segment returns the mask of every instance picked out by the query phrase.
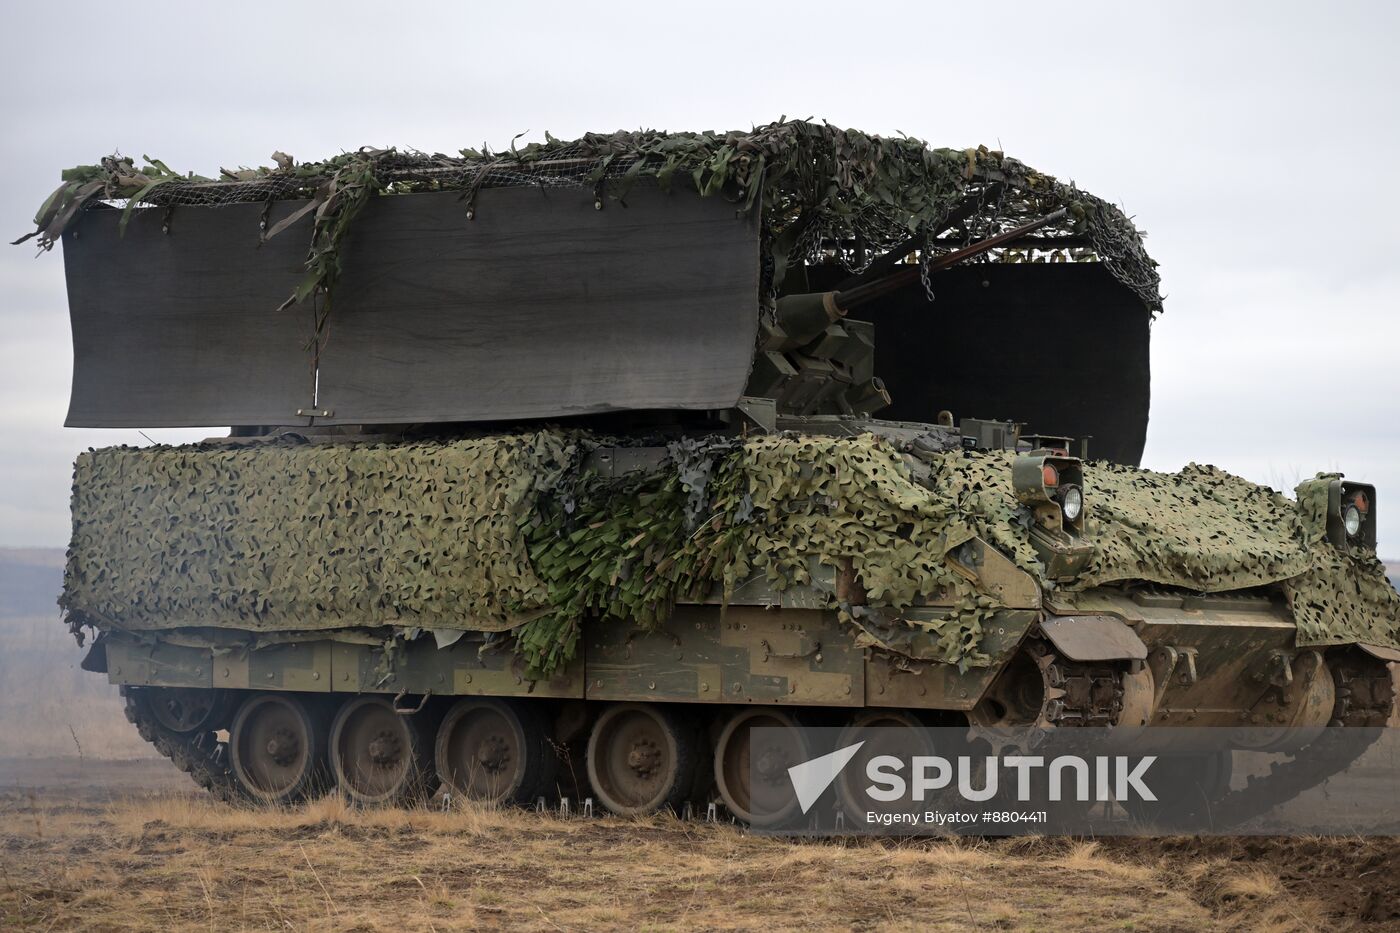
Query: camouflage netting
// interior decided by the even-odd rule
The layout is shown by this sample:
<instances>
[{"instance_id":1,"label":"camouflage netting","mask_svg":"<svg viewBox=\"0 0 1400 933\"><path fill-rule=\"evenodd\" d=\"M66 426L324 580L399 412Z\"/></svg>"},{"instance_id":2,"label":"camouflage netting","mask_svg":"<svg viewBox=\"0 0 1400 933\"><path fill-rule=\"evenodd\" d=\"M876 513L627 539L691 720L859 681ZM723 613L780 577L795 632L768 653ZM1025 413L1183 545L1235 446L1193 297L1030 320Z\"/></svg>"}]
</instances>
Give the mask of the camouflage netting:
<instances>
[{"instance_id":1,"label":"camouflage netting","mask_svg":"<svg viewBox=\"0 0 1400 933\"><path fill-rule=\"evenodd\" d=\"M728 198L744 211L761 202L768 249L774 262L836 260L854 271L878 255L917 238L925 260L1067 206L1070 219L1042 234L1076 234L1076 246L1030 254L1018 249L983 258L1100 261L1154 311L1160 310L1159 277L1133 223L1114 205L989 149L934 149L911 137L887 138L805 121L782 121L741 132L674 133L643 131L591 134L570 142L553 139L501 152L465 149L455 156L365 148L322 161L297 163L284 153L273 153L274 168L223 170L217 180L174 172L159 160L145 157L145 166L118 155L64 171L62 184L40 208L33 234L49 249L85 207L103 200L168 207L306 198L314 220L305 280L288 302L331 290L340 272L340 244L370 197L430 190L460 190L468 212L482 189L522 185L592 187L598 198L624 202L630 187L642 181ZM299 211L264 234L273 237L303 213Z\"/></svg>"},{"instance_id":2,"label":"camouflage netting","mask_svg":"<svg viewBox=\"0 0 1400 933\"><path fill-rule=\"evenodd\" d=\"M1089 532L1097 551L1070 589L1081 590L1108 584L1142 581L1204 593L1229 592L1280 583L1293 613L1300 645L1329 645L1355 641L1389 645L1400 639L1400 600L1375 555L1343 554L1326 539L1325 504L1306 499L1297 504L1276 492L1209 466L1191 464L1173 475L1101 462L1084 465ZM935 481L944 494L959 501L980 534L1028 570L1037 569L1037 558L1025 530L1028 520L1012 492L1010 454L987 453L969 457L947 455Z\"/></svg>"},{"instance_id":3,"label":"camouflage netting","mask_svg":"<svg viewBox=\"0 0 1400 933\"><path fill-rule=\"evenodd\" d=\"M987 663L975 650L992 603L946 565L945 554L973 536L949 500L936 498L915 482L901 455L872 436L850 439L779 436L672 451L675 469L619 482L585 481L571 513L558 501L543 505L544 520L532 533L531 555L560 610L526 627L520 639L529 659L545 668L572 654L580 620L588 610L606 618L634 619L645 625L661 620L676 598L700 598L717 582L729 593L755 574L778 590L811 582L812 559L835 569L847 560L874 604L901 608L940 596L956 598L959 606L943 623L925 623L940 658L956 664ZM865 630L856 633L861 643L881 643Z\"/></svg>"},{"instance_id":4,"label":"camouflage netting","mask_svg":"<svg viewBox=\"0 0 1400 933\"><path fill-rule=\"evenodd\" d=\"M583 434L540 433L428 444L338 446L290 444L99 449L79 457L74 478L74 528L63 603L72 624L135 631L209 628L279 634L383 627L513 632L531 665L547 672L574 654L581 620L591 616L655 625L678 599L700 599L718 585L731 592L756 575L778 590L812 582L813 564L852 569L873 605L899 609L936 598L956 606L939 620L915 622L931 657L966 666L988 663L977 651L982 624L997 605L948 565L947 554L977 534L1034 574L1041 568L1029 538L1029 517L1011 492L1010 454L955 451L924 458L918 471L888 444L870 435L854 439L787 435L675 443L665 469L606 480L577 468L597 440ZM1375 558L1342 555L1325 540L1325 519L1311 497L1300 504L1211 467L1190 466L1176 475L1091 463L1084 476L1097 554L1072 589L1139 580L1212 593L1280 583L1297 621L1299 644L1400 644L1400 601ZM830 606L840 608L858 643L888 648L897 643L825 588Z\"/></svg>"},{"instance_id":5,"label":"camouflage netting","mask_svg":"<svg viewBox=\"0 0 1400 933\"><path fill-rule=\"evenodd\" d=\"M530 514L539 487L557 483L571 447L561 435L541 434L395 446L318 446L270 444L242 448L208 447L108 448L81 454L76 463L72 502L73 530L62 605L99 625L134 630L222 626L256 632L394 625L498 631L513 628L547 605L547 592L532 570L519 526Z\"/></svg>"}]
</instances>

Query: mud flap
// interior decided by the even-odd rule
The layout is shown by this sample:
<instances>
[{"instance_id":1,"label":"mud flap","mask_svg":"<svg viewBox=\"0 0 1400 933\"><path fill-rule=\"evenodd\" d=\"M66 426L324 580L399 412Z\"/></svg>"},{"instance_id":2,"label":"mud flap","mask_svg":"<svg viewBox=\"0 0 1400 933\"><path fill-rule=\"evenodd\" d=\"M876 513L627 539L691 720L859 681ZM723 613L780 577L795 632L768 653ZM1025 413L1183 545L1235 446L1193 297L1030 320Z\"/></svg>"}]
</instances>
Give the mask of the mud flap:
<instances>
[{"instance_id":1,"label":"mud flap","mask_svg":"<svg viewBox=\"0 0 1400 933\"><path fill-rule=\"evenodd\" d=\"M1364 652L1373 657L1386 662L1400 662L1400 650L1393 648L1358 643L1357 646Z\"/></svg>"},{"instance_id":2,"label":"mud flap","mask_svg":"<svg viewBox=\"0 0 1400 933\"><path fill-rule=\"evenodd\" d=\"M105 635L99 635L95 640L87 653L80 662L80 669L88 672L99 673L107 673L108 667Z\"/></svg>"},{"instance_id":3,"label":"mud flap","mask_svg":"<svg viewBox=\"0 0 1400 933\"><path fill-rule=\"evenodd\" d=\"M1124 622L1114 617L1097 615L1050 617L1040 623L1042 631L1060 654L1075 661L1088 662L1117 660L1144 661L1147 657L1147 648L1136 633Z\"/></svg>"}]
</instances>

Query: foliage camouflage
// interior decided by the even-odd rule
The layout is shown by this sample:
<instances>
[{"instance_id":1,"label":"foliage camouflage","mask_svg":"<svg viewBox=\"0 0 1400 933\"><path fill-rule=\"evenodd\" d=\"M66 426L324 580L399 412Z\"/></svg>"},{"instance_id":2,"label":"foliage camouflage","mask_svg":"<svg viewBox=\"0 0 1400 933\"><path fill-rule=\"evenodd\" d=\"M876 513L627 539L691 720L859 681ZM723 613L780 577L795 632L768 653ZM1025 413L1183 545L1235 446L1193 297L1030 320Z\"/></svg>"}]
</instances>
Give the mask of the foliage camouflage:
<instances>
[{"instance_id":1,"label":"foliage camouflage","mask_svg":"<svg viewBox=\"0 0 1400 933\"><path fill-rule=\"evenodd\" d=\"M960 450L911 458L872 434L849 438L780 435L675 444L663 469L608 479L581 468L598 437L548 432L427 444L203 446L105 449L82 454L75 469L73 528L64 601L71 622L134 631L205 627L281 633L367 627L512 631L531 666L547 672L574 655L581 620L588 615L655 626L677 601L701 599L716 586L729 593L757 576L778 590L810 583L850 622L856 643L890 648L829 585L813 578L813 562L837 569L848 561L873 605L897 610L932 600L955 606L940 621L915 623L936 646L934 657L968 667L989 663L978 651L982 624L997 604L951 567L948 554L976 534L1034 574L1040 571L1026 513L1011 489L1011 453ZM1375 558L1342 555L1319 534L1314 502L1299 504L1207 465L1170 474L1090 463L1084 471L1096 555L1070 589L1143 581L1206 593L1280 584L1294 614L1300 646L1346 643L1400 644L1400 601Z\"/></svg>"},{"instance_id":2,"label":"foliage camouflage","mask_svg":"<svg viewBox=\"0 0 1400 933\"><path fill-rule=\"evenodd\" d=\"M308 212L315 218L304 280L289 302L330 291L340 273L340 246L370 197L430 190L461 190L466 216L482 188L525 185L593 186L600 198L624 203L630 186L642 181L728 198L744 211L761 202L768 245L776 262L812 257L829 245L861 242L871 256L894 248L911 237L940 233L952 209L966 198L980 199L975 212L961 222L970 237L984 237L1063 207L1070 207L1073 228L1088 237L1092 255L1139 295L1150 310L1160 310L1159 277L1132 222L1113 205L985 147L964 150L931 148L912 136L884 137L807 121L781 121L742 132L668 133L648 130L588 135L570 142L553 139L505 151L463 149L458 156L366 148L320 161L297 164L283 153L274 153L275 167L222 171L219 180L175 173L159 160L143 157L147 166L117 155L63 172L63 184L44 202L35 218L36 230L17 242L36 236L44 249L51 247L85 207L99 200L126 200L128 213L137 204L175 206L308 198L307 205L265 233L273 237ZM963 243L945 238L929 248L933 253Z\"/></svg>"}]
</instances>

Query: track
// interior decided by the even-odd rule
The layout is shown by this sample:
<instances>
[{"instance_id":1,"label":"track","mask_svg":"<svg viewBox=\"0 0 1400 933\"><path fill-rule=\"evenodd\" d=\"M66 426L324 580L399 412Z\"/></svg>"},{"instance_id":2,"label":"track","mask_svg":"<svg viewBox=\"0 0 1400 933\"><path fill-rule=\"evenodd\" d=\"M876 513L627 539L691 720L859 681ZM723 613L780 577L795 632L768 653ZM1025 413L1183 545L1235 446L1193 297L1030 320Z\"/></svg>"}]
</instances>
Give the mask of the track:
<instances>
[{"instance_id":1,"label":"track","mask_svg":"<svg viewBox=\"0 0 1400 933\"><path fill-rule=\"evenodd\" d=\"M121 690L127 719L136 726L140 735L180 770L188 774L195 783L219 799L229 801L237 799L241 796L229 766L227 744L219 741L215 732L203 732L183 734L171 730L160 724L149 708L142 691L123 686Z\"/></svg>"},{"instance_id":2,"label":"track","mask_svg":"<svg viewBox=\"0 0 1400 933\"><path fill-rule=\"evenodd\" d=\"M1273 763L1268 775L1250 777L1244 788L1230 791L1208 804L1212 825L1223 828L1239 825L1265 813L1344 771L1378 740L1394 706L1394 687L1389 671L1381 664L1377 671L1366 669L1375 665L1359 666L1337 663L1332 666L1337 698L1331 722L1318 739L1301 749L1286 761Z\"/></svg>"},{"instance_id":3,"label":"track","mask_svg":"<svg viewBox=\"0 0 1400 933\"><path fill-rule=\"evenodd\" d=\"M1342 657L1334 667L1337 696L1332 721L1317 740L1272 767L1269 774L1250 778L1245 787L1208 794L1190 819L1221 829L1239 825L1267 812L1345 770L1376 741L1385 722L1396 699L1387 670ZM227 801L279 802L249 789L231 759L230 743L220 739L221 733L200 728L180 732L163 724L153 702L155 690L122 688L126 715L147 742L216 798ZM1046 720L1061 728L1112 723L1122 706L1122 689L1111 666L1069 663L1047 654L1036 659L1050 686ZM588 780L594 796L611 811L631 815L667 808L690 811L686 801L715 799L714 787L692 766L693 779L674 785L658 783L649 770L596 773L595 763L607 756L590 757ZM639 748L654 749L652 731L669 729L688 735L686 756L707 758L707 743L697 730L685 731L674 716L651 722L651 708L664 715L662 705L632 704L605 708L600 723L619 722L618 711L631 716L612 729L595 729L595 742L617 732L638 731ZM531 804L553 791L554 767L546 773L524 772L500 802ZM324 778L297 785L295 800L314 795L333 783L345 784L343 752L338 767L327 768L323 759L316 767ZM535 757L546 746L552 724L543 716L520 719L524 741L536 743ZM360 803L403 802L411 795L390 795L379 801L342 786L352 800ZM432 756L420 753L413 763L422 773L432 773ZM717 795L730 811L743 816L742 797L736 805L723 790ZM207 724L223 729L230 717L226 712ZM418 781L416 796L437 783ZM656 763L644 755L641 762L653 770ZM751 707L744 717L759 712Z\"/></svg>"}]
</instances>

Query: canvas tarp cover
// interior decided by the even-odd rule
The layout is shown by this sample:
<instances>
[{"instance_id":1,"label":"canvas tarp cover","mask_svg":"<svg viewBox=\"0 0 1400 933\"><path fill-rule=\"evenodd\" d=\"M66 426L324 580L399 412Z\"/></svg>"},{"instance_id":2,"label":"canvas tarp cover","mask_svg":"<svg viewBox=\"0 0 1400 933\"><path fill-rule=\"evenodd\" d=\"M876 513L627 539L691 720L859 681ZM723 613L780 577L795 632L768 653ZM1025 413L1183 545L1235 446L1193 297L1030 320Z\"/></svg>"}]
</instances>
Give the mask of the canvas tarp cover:
<instances>
[{"instance_id":1,"label":"canvas tarp cover","mask_svg":"<svg viewBox=\"0 0 1400 933\"><path fill-rule=\"evenodd\" d=\"M266 242L260 242L261 204L136 210L121 236L117 210L91 210L63 240L76 356L69 426L306 425L298 411L330 411L316 422L341 424L479 421L550 417L615 410L728 408L736 404L749 374L758 318L759 250L755 213L741 215L725 200L638 186L625 202L598 210L588 189L495 188L478 193L471 220L457 191L376 198L364 209L346 246L346 270L319 336L308 301L277 311L302 276L310 214ZM272 203L269 227L305 202Z\"/></svg>"}]
</instances>

